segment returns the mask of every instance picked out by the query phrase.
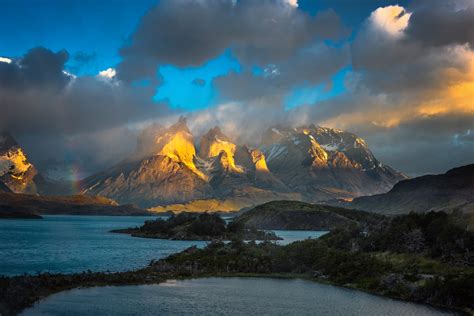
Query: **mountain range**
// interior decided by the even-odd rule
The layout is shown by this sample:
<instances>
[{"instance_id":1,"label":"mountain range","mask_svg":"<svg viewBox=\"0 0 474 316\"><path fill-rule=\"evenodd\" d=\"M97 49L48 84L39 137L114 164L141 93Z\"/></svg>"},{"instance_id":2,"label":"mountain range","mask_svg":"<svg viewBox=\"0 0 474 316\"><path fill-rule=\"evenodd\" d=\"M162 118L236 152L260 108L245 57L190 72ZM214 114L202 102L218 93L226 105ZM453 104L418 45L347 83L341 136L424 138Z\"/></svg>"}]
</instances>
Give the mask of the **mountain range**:
<instances>
[{"instance_id":1,"label":"mountain range","mask_svg":"<svg viewBox=\"0 0 474 316\"><path fill-rule=\"evenodd\" d=\"M273 200L295 200L313 203L322 202L333 205L387 214L398 214L410 212L441 211L456 211L474 213L474 164L453 169L444 174L423 176L411 179L378 161L363 140L352 133L313 125L293 128L282 126L271 127L263 135L260 145L253 148L243 144L236 144L216 126L196 139L190 132L185 119L181 118L177 123L168 128L155 124L144 130L138 139L135 153L118 164L81 182L81 194L107 197L121 204L132 204L155 211L235 211ZM0 192L4 207L18 206L18 199L36 201L34 197L23 193L63 195L54 184L45 180L29 160L26 153L10 134L3 131L0 135ZM53 201L62 203L61 197L52 197ZM22 194L13 200L13 193Z\"/></svg>"},{"instance_id":2,"label":"mountain range","mask_svg":"<svg viewBox=\"0 0 474 316\"><path fill-rule=\"evenodd\" d=\"M350 199L359 196L386 192L406 176L383 164L374 157L364 140L351 133L312 125L294 128L279 126L271 127L264 133L260 145L253 148L243 144L236 144L216 126L197 139L191 133L184 118L180 118L178 122L168 128L155 125L144 131L138 142L136 153L110 169L87 178L81 184L82 194L100 195L111 198L121 203L130 203L158 211L188 209L231 211L273 200L287 199L314 202L337 198Z\"/></svg>"}]
</instances>

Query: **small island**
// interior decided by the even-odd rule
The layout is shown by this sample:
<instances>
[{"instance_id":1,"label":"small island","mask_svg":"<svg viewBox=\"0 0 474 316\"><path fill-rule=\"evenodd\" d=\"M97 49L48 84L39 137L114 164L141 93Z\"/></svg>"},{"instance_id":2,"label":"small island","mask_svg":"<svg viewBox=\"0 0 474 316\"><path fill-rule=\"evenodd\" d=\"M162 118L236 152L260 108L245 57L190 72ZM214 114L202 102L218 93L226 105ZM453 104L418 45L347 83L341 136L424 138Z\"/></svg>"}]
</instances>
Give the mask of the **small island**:
<instances>
[{"instance_id":1,"label":"small island","mask_svg":"<svg viewBox=\"0 0 474 316\"><path fill-rule=\"evenodd\" d=\"M177 215L173 215L166 219L158 219L145 221L144 225L139 227L113 230L110 232L129 234L134 237L164 239L179 240L231 240L235 239L252 240L278 240L282 239L272 232L263 231L252 228L246 228L242 223L232 222L228 224L217 214L201 213L199 214L186 212L182 212Z\"/></svg>"}]
</instances>

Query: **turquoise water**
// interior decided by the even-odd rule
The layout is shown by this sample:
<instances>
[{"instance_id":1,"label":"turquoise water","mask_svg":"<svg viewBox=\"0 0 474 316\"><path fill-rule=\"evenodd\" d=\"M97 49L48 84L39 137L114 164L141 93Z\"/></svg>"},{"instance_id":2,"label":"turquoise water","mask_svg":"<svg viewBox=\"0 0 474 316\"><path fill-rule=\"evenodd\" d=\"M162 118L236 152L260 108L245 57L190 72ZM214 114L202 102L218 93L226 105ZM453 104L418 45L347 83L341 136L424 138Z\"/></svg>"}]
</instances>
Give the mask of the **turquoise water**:
<instances>
[{"instance_id":1,"label":"turquoise water","mask_svg":"<svg viewBox=\"0 0 474 316\"><path fill-rule=\"evenodd\" d=\"M432 315L453 315L447 312L436 310L426 306L389 299L343 288L301 280L251 278L207 278L200 279L169 282L157 285L128 286L118 287L100 287L85 289L77 289L56 294L47 298L32 308L25 311L23 315L357 315L365 316L378 315L411 315L415 316Z\"/></svg>"},{"instance_id":2,"label":"turquoise water","mask_svg":"<svg viewBox=\"0 0 474 316\"><path fill-rule=\"evenodd\" d=\"M44 220L0 220L0 275L17 275L25 273L34 274L38 272L74 273L88 270L95 271L121 271L130 270L146 266L153 259L158 259L183 250L193 245L201 247L207 243L200 241L179 241L137 238L124 234L109 233L113 229L141 226L145 220L149 220L154 217L108 216L44 216ZM293 241L310 237L317 238L322 232L286 231L275 231L285 239L279 242L283 244Z\"/></svg>"},{"instance_id":3,"label":"turquoise water","mask_svg":"<svg viewBox=\"0 0 474 316\"><path fill-rule=\"evenodd\" d=\"M194 241L179 241L136 238L123 234L109 233L113 229L141 226L145 220L153 219L152 217L106 216L44 216L44 220L0 220L0 274L7 275L16 275L26 273L49 272L74 273L88 270L95 271L124 271L146 266L153 259L162 258L171 254L185 249L193 245L204 246L206 242Z\"/></svg>"}]
</instances>

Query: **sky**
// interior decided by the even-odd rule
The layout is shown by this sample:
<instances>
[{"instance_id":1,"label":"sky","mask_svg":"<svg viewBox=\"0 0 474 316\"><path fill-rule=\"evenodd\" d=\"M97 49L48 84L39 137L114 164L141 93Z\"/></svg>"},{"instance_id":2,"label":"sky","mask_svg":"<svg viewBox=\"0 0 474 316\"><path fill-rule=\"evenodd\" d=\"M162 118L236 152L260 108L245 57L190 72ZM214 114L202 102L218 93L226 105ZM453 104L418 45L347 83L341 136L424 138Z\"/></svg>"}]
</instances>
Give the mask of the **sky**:
<instances>
[{"instance_id":1,"label":"sky","mask_svg":"<svg viewBox=\"0 0 474 316\"><path fill-rule=\"evenodd\" d=\"M317 124L351 131L365 139L376 156L383 162L410 175L444 172L453 167L474 162L474 4L472 0L415 0L411 1L367 0L135 0L0 0L0 128L10 131L21 143L40 170L65 169L83 176L111 166L132 152L141 129L155 122L170 124L180 115L187 115L193 132L197 135L218 124L231 138L256 146L263 130L275 124Z\"/></svg>"}]
</instances>

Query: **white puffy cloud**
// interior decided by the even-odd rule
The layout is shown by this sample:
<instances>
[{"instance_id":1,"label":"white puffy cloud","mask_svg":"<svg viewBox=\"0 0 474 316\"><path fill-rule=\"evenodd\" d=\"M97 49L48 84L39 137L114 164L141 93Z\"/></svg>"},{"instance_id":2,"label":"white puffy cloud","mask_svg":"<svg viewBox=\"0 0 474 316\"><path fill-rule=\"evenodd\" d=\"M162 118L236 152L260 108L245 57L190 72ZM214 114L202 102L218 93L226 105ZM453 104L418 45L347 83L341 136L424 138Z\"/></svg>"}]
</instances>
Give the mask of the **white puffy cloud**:
<instances>
[{"instance_id":1,"label":"white puffy cloud","mask_svg":"<svg viewBox=\"0 0 474 316\"><path fill-rule=\"evenodd\" d=\"M113 68L109 68L105 70L99 72L99 76L106 78L112 79L113 78L116 76L116 70Z\"/></svg>"},{"instance_id":2,"label":"white puffy cloud","mask_svg":"<svg viewBox=\"0 0 474 316\"><path fill-rule=\"evenodd\" d=\"M9 64L13 61L9 58L3 57L1 57L0 55L0 62L6 63Z\"/></svg>"},{"instance_id":3,"label":"white puffy cloud","mask_svg":"<svg viewBox=\"0 0 474 316\"><path fill-rule=\"evenodd\" d=\"M298 7L298 0L284 0L286 3L293 7Z\"/></svg>"}]
</instances>

